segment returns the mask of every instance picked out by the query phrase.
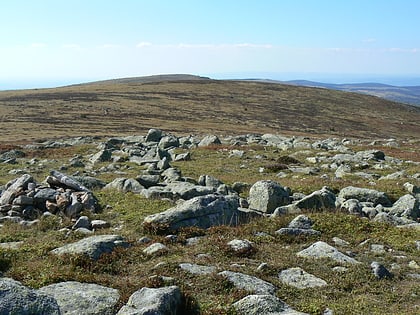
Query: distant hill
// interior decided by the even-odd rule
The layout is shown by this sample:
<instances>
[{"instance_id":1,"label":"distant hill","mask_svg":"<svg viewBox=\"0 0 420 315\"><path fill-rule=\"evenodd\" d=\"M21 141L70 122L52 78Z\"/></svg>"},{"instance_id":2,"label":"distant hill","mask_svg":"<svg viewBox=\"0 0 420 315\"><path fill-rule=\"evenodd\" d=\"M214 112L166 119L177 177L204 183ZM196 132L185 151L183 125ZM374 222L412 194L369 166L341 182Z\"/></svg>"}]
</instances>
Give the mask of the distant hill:
<instances>
[{"instance_id":1,"label":"distant hill","mask_svg":"<svg viewBox=\"0 0 420 315\"><path fill-rule=\"evenodd\" d=\"M353 92L367 94L398 102L420 106L420 86L402 86L402 87L383 84L375 83L367 83L345 84L332 84L301 80L295 80L291 81L277 81L281 83L302 86L313 87L317 87L337 90Z\"/></svg>"},{"instance_id":2,"label":"distant hill","mask_svg":"<svg viewBox=\"0 0 420 315\"><path fill-rule=\"evenodd\" d=\"M161 75L155 75L138 77L134 77L114 79L98 81L86 83L82 83L85 84L122 84L145 83L163 82L184 81L208 80L211 78L194 75L186 74L163 74ZM79 85L81 84L76 84Z\"/></svg>"},{"instance_id":3,"label":"distant hill","mask_svg":"<svg viewBox=\"0 0 420 315\"><path fill-rule=\"evenodd\" d=\"M219 134L278 133L289 135L330 136L376 138L417 138L420 133L420 107L402 104L367 95L324 88L317 88L268 82L219 80L187 75L167 75L110 80L50 89L18 90L0 92L0 118L2 130L2 141L31 141L35 139L90 135L91 136L110 136L144 134L149 128L159 128L180 134Z\"/></svg>"}]
</instances>

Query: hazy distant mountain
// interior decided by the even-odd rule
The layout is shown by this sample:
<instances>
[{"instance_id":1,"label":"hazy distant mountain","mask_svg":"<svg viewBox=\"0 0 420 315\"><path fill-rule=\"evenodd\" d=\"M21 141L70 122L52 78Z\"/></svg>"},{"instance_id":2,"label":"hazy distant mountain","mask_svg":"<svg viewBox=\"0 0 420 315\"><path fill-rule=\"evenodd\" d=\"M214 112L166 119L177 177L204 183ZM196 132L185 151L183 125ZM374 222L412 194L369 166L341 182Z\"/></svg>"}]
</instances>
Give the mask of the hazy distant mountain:
<instances>
[{"instance_id":1,"label":"hazy distant mountain","mask_svg":"<svg viewBox=\"0 0 420 315\"><path fill-rule=\"evenodd\" d=\"M324 88L345 91L360 93L371 95L394 101L420 106L420 86L395 86L377 83L368 83L346 84L334 84L324 83L302 80L294 80L290 81L277 81L281 83L302 86Z\"/></svg>"}]
</instances>

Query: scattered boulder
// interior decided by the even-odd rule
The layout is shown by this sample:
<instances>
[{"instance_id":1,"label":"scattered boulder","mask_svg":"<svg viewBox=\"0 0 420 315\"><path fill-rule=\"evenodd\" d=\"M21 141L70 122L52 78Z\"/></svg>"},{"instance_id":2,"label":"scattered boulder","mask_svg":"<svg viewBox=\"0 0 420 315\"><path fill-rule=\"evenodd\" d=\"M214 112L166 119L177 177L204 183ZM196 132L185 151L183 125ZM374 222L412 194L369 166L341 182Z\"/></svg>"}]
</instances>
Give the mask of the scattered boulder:
<instances>
[{"instance_id":1,"label":"scattered boulder","mask_svg":"<svg viewBox=\"0 0 420 315\"><path fill-rule=\"evenodd\" d=\"M296 311L292 309L285 303L275 296L266 294L264 295L249 295L234 303L233 307L239 315L260 315L264 314L271 315L307 315L307 313L303 313Z\"/></svg>"},{"instance_id":2,"label":"scattered boulder","mask_svg":"<svg viewBox=\"0 0 420 315\"><path fill-rule=\"evenodd\" d=\"M277 291L276 287L272 284L259 278L241 273L234 272L230 271L224 271L217 274L224 277L231 282L232 282L235 287L248 291L251 293L264 295L267 294L273 295Z\"/></svg>"},{"instance_id":3,"label":"scattered boulder","mask_svg":"<svg viewBox=\"0 0 420 315\"><path fill-rule=\"evenodd\" d=\"M344 201L350 199L356 199L362 202L372 202L375 206L379 204L383 206L391 206L392 204L387 195L383 192L378 191L371 189L349 186L342 189L339 193L337 198L341 201Z\"/></svg>"},{"instance_id":4,"label":"scattered boulder","mask_svg":"<svg viewBox=\"0 0 420 315\"><path fill-rule=\"evenodd\" d=\"M217 136L213 135L207 135L209 136L205 136L198 144L199 147L204 147L212 145L220 145L221 143L220 139Z\"/></svg>"},{"instance_id":5,"label":"scattered boulder","mask_svg":"<svg viewBox=\"0 0 420 315\"><path fill-rule=\"evenodd\" d=\"M19 314L23 315L44 314L59 315L61 314L59 306L57 302L54 298L36 290L31 289L23 285L19 282L9 278L0 278L0 314Z\"/></svg>"},{"instance_id":6,"label":"scattered boulder","mask_svg":"<svg viewBox=\"0 0 420 315\"><path fill-rule=\"evenodd\" d=\"M392 278L392 274L381 264L375 261L370 264L372 271L376 278L380 279L387 278Z\"/></svg>"},{"instance_id":7,"label":"scattered boulder","mask_svg":"<svg viewBox=\"0 0 420 315\"><path fill-rule=\"evenodd\" d=\"M207 266L194 264L188 263L181 263L179 266L181 269L186 271L192 274L202 275L211 274L216 272L216 267L212 266Z\"/></svg>"},{"instance_id":8,"label":"scattered boulder","mask_svg":"<svg viewBox=\"0 0 420 315\"><path fill-rule=\"evenodd\" d=\"M168 247L161 243L153 243L143 250L143 254L144 253L147 255L160 255L168 252Z\"/></svg>"},{"instance_id":9,"label":"scattered boulder","mask_svg":"<svg viewBox=\"0 0 420 315\"><path fill-rule=\"evenodd\" d=\"M161 140L163 132L159 129L150 129L147 134L145 140L147 142L159 142Z\"/></svg>"},{"instance_id":10,"label":"scattered boulder","mask_svg":"<svg viewBox=\"0 0 420 315\"><path fill-rule=\"evenodd\" d=\"M263 180L257 182L250 188L248 201L249 203L249 208L255 210L260 211L266 213L272 213L277 207L289 204L289 194L281 185L276 182L268 180Z\"/></svg>"},{"instance_id":11,"label":"scattered boulder","mask_svg":"<svg viewBox=\"0 0 420 315\"><path fill-rule=\"evenodd\" d=\"M307 248L297 253L297 257L310 258L318 259L321 258L327 258L331 259L336 262L342 264L355 264L360 263L353 258L346 255L340 252L335 248L324 242L318 241Z\"/></svg>"},{"instance_id":12,"label":"scattered boulder","mask_svg":"<svg viewBox=\"0 0 420 315\"><path fill-rule=\"evenodd\" d=\"M287 228L282 228L276 231L275 233L279 235L300 236L300 235L307 236L318 236L322 233L316 230L312 229L313 222L310 218L304 215L299 215L293 219L289 224Z\"/></svg>"},{"instance_id":13,"label":"scattered boulder","mask_svg":"<svg viewBox=\"0 0 420 315\"><path fill-rule=\"evenodd\" d=\"M241 255L245 255L250 253L254 251L255 250L254 245L253 243L248 240L235 239L233 240L228 242L227 244L232 251L236 254Z\"/></svg>"},{"instance_id":14,"label":"scattered boulder","mask_svg":"<svg viewBox=\"0 0 420 315\"><path fill-rule=\"evenodd\" d=\"M420 201L410 194L406 194L398 199L393 205L389 213L396 216L405 217L410 219L415 220L420 217Z\"/></svg>"},{"instance_id":15,"label":"scattered boulder","mask_svg":"<svg viewBox=\"0 0 420 315\"><path fill-rule=\"evenodd\" d=\"M182 298L180 289L176 286L168 286L170 287L150 288L145 287L133 293L130 297L126 305L121 308L117 314L118 315L153 315L151 314L160 315L177 315L182 303Z\"/></svg>"},{"instance_id":16,"label":"scattered boulder","mask_svg":"<svg viewBox=\"0 0 420 315\"><path fill-rule=\"evenodd\" d=\"M314 288L327 286L327 282L313 275L308 273L299 267L291 268L281 271L278 276L281 282L294 287L301 289Z\"/></svg>"},{"instance_id":17,"label":"scattered boulder","mask_svg":"<svg viewBox=\"0 0 420 315\"><path fill-rule=\"evenodd\" d=\"M195 226L201 228L208 228L217 225L235 225L242 221L238 210L239 204L238 197L230 196L223 196L213 194L204 196L195 197L163 212L147 216L143 222L143 226L147 229L161 231L172 231L177 230L182 227Z\"/></svg>"},{"instance_id":18,"label":"scattered boulder","mask_svg":"<svg viewBox=\"0 0 420 315\"><path fill-rule=\"evenodd\" d=\"M336 198L335 194L327 187L323 187L320 191L316 191L296 202L295 206L301 209L331 209L335 208L335 204Z\"/></svg>"},{"instance_id":19,"label":"scattered boulder","mask_svg":"<svg viewBox=\"0 0 420 315\"><path fill-rule=\"evenodd\" d=\"M50 252L57 255L67 254L72 255L84 255L96 261L102 254L111 252L117 247L128 247L129 245L121 236L115 235L97 235L88 237L74 243L67 244L61 247L55 249Z\"/></svg>"},{"instance_id":20,"label":"scattered boulder","mask_svg":"<svg viewBox=\"0 0 420 315\"><path fill-rule=\"evenodd\" d=\"M61 314L75 314L98 315L110 315L115 314L115 308L120 297L118 290L96 284L88 283L82 283L74 281L69 281L49 285L41 288L39 292L53 297L57 302L60 308Z\"/></svg>"}]
</instances>

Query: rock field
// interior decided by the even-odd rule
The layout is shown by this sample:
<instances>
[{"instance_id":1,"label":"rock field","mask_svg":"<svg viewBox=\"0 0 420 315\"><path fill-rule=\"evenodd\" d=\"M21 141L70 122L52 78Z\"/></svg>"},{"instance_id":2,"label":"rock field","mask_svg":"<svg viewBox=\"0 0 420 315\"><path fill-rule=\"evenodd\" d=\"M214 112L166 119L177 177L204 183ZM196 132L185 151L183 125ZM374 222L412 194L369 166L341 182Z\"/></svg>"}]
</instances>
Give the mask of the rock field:
<instances>
[{"instance_id":1,"label":"rock field","mask_svg":"<svg viewBox=\"0 0 420 315\"><path fill-rule=\"evenodd\" d=\"M0 188L0 227L12 224L33 228L46 216L56 216L73 223L62 231L68 235L78 233L85 235L81 239L50 251L50 255L81 255L95 261L119 248L127 250L132 246L144 246L144 255L165 257L171 250L171 244L154 241L155 235L163 235L176 241L179 232L186 228L208 229L220 225L239 226L259 219L272 220L284 216L293 216L293 220L269 237L304 237L313 240L310 245L295 253L297 257L312 260L325 259L332 263L337 274L344 273L353 265L363 265L371 268L372 274L378 281L392 278L398 266L386 264L381 258L381 250L385 251L383 244L371 244L372 255L367 260L347 250L346 241L337 237L329 242L319 241L323 233L315 228L310 213L318 211L340 211L374 222L388 224L399 228L420 231L420 163L387 156L376 146L397 147L403 144L395 139L370 141L351 139L312 139L300 137L286 137L272 134L235 136L222 138L212 135L202 137L188 136L180 137L153 128L144 136L132 136L102 140L87 137L30 144L18 149L3 151L0 155L0 163L11 165L25 161L27 168L10 170L9 175L15 174L15 178ZM97 284L66 281L32 289L4 275L0 280L0 314L182 314L183 292L174 279L164 279L167 285L156 288L142 287L132 294L121 308L119 290ZM298 266L278 270L274 283L236 269L222 270L216 265L197 264L188 260L178 267L192 276L219 276L239 290L244 290L249 294L228 306L238 314L307 314L295 310L276 295L276 282L302 290L315 290L332 284ZM262 175L275 169L277 179L264 179L251 183L241 182L225 183L211 175L203 174L197 179L184 176L179 168L171 166L176 162L189 163L192 157L191 149L207 147L224 148L232 158L245 159L247 154L244 148L253 144L282 152L293 150L295 156L306 156L304 163L284 163L266 164L257 171ZM135 245L111 227L114 223L99 219L90 219L90 213L100 216L106 209L95 195L98 191L118 191L122 194L133 193L148 199L170 200L173 205L164 211L145 216L142 225L145 237ZM44 162L25 156L25 151L78 146L95 144L98 152L84 156L74 156L58 170L49 169L49 175L40 183L30 172ZM369 182L369 187L346 186L338 191L326 185L306 194L282 185L282 179L295 176L305 176L336 181L346 178L361 178ZM225 245L238 257L249 257L260 245L245 239L233 239ZM406 192L396 198L387 192L375 189L376 182L399 179ZM405 277L420 280L420 234L414 245L417 249L417 259L410 261L412 267ZM135 177L125 177L122 166L131 164L142 166L143 171ZM2 242L0 250L11 251L23 245L19 242ZM99 179L101 172L115 172L114 179L107 181ZM65 173L69 166L83 170L73 174ZM200 241L200 237L187 239L187 247ZM271 267L261 260L258 271ZM336 314L333 309L326 308L323 314ZM363 143L363 150L353 150ZM104 235L102 231L114 231Z\"/></svg>"}]
</instances>

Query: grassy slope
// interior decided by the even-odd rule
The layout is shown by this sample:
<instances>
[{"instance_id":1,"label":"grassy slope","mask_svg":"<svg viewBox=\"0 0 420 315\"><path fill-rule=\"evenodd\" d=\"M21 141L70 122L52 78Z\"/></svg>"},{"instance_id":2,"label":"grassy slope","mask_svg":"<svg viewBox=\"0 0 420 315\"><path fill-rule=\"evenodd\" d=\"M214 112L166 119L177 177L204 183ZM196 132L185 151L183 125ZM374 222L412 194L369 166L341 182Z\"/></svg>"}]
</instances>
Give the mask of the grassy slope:
<instances>
[{"instance_id":1,"label":"grassy slope","mask_svg":"<svg viewBox=\"0 0 420 315\"><path fill-rule=\"evenodd\" d=\"M139 134L154 126L179 134L196 133L236 134L251 133L269 133L335 135L347 137L365 137L396 138L415 137L420 134L420 108L412 107L365 95L322 89L266 83L230 81L200 80L170 81L143 83L127 81L112 81L51 89L12 91L0 92L0 120L2 124L2 141L9 141L83 135L108 135Z\"/></svg>"},{"instance_id":2,"label":"grassy slope","mask_svg":"<svg viewBox=\"0 0 420 315\"><path fill-rule=\"evenodd\" d=\"M419 230L402 230L338 212L307 213L315 222L315 228L323 233L315 239L277 237L274 232L289 223L293 215L271 220L257 220L237 228L220 227L202 231L192 229L179 234L180 242L172 243L157 235L149 235L153 240L167 243L171 251L165 256L149 257L141 252L147 245L135 242L144 232L140 224L146 215L164 210L172 206L170 202L144 199L138 195L114 192L94 191L102 206L112 206L99 215L87 214L93 218L104 219L111 223L111 228L96 233L121 234L132 242L132 248L105 255L97 263L78 257L57 258L48 252L52 249L85 236L72 233L68 238L59 229L72 223L51 218L42 219L39 225L30 229L7 223L0 231L0 242L25 241L19 250L0 250L0 272L35 288L52 283L69 280L97 283L119 289L121 293L120 307L141 286L162 286L162 281L150 275L172 276L181 288L186 300L186 314L234 314L228 307L246 294L215 275L195 276L185 273L177 267L179 263L188 262L216 266L219 270L234 270L257 276L273 283L279 288L278 296L297 310L320 315L328 306L338 314L418 314L420 292L418 282L407 277L409 261L420 261L414 241L420 239ZM82 135L144 134L145 129L156 127L179 133L215 133L238 134L246 132L264 132L334 134L349 136L382 137L419 137L419 113L416 109L371 97L348 93L250 82L190 81L179 82L112 84L104 83L45 90L0 92L0 117L4 142L16 139L22 140ZM327 184L336 190L348 185L370 187L368 181L361 178L346 178L342 180L321 179L317 176L297 175L279 180L274 173L259 173L258 169L272 163L278 156L295 154L255 146L240 148L246 151L246 159L228 158L229 150L212 148L192 150L192 161L172 163L185 175L197 179L200 174L210 174L229 184L238 181L254 182L261 179L274 179L298 192L309 193ZM9 173L11 169L27 168L40 183L51 170L68 163L68 159L77 154L85 156L98 150L95 146L85 146L34 151L27 150L27 158L19 161L17 165L0 164L0 185L17 176ZM335 235L351 243L339 250L355 252L364 265L351 267L346 274L337 274L330 269L334 265L328 261L313 261L295 257L297 252L319 239L330 243ZM330 283L326 288L314 290L297 290L282 284L277 278L278 271L298 266ZM227 250L226 243L235 238L247 238L255 243L258 250L247 257L237 257ZM399 264L401 269L393 271L395 278L378 281L372 277L368 265L374 259L390 267L393 262ZM379 147L388 155L420 162L419 143L393 148ZM376 188L389 193L394 200L405 193L400 180L378 181ZM369 245L359 246L366 239L393 249L382 255L369 253ZM182 240L196 234L207 236L197 246L184 246ZM125 177L136 177L142 168L129 164ZM99 172L97 176L108 182L119 174ZM419 171L415 166L402 164L410 176ZM255 268L262 262L268 263L269 269L260 274ZM27 164L33 156L41 159L40 166ZM72 174L83 169L70 167L65 173ZM255 232L266 232L271 236L257 237ZM201 253L209 253L209 258L198 258ZM298 160L305 161L306 155L297 155ZM267 157L263 160L252 158L258 155ZM109 114L104 118L103 112L106 108ZM243 267L235 269L233 262Z\"/></svg>"}]
</instances>

